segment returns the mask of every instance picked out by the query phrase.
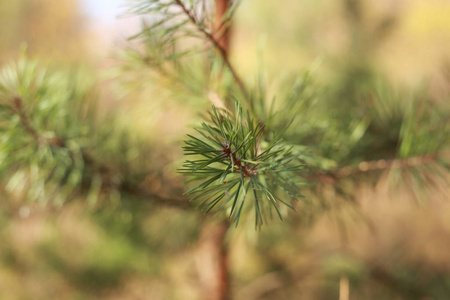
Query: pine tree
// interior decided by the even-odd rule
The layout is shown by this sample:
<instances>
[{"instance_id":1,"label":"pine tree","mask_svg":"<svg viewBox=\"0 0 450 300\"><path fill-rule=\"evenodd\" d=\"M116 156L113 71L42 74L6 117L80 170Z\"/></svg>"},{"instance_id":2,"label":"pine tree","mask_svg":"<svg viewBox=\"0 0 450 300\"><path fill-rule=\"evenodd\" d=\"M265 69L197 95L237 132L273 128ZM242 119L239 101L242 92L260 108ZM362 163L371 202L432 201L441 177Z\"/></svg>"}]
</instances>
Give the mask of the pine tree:
<instances>
[{"instance_id":1,"label":"pine tree","mask_svg":"<svg viewBox=\"0 0 450 300\"><path fill-rule=\"evenodd\" d=\"M178 171L188 180L184 185L176 184L164 174L165 162L158 159L162 151L113 110L99 116L97 96L83 71L63 70L46 66L23 55L18 62L5 66L0 77L0 114L1 122L0 175L6 191L13 197L23 196L30 200L60 207L71 201L84 201L91 206L100 208L115 202L144 202L154 206L165 206L202 212L204 243L211 243L216 252L211 259L217 260L216 280L205 289L212 299L231 299L227 266L226 235L230 230L261 230L262 225L270 227L278 219L294 219L304 226L325 212L337 213L343 207L350 206L358 214L358 202L354 193L357 186L367 182L376 183L387 173L392 185L404 185L411 193L411 197L422 203L427 197L426 193L448 183L450 124L448 101L437 102L430 100L426 92L395 89L386 79L372 71L364 46L349 61L358 60L357 64L346 65L339 83L325 91L314 79L317 73L309 70L281 82L274 99L269 98L268 85L261 74L255 74L255 81L241 76L239 68L233 62L230 44L232 22L240 1L137 0L129 2L129 14L144 15L142 31L129 40L137 45L121 53L120 75L135 84L146 84L143 78L157 82L158 88L180 105L199 107L201 119L195 127L187 129L183 147L184 163L178 165ZM373 269L375 275L402 291L400 280L391 278L383 269ZM356 1L347 1L352 22L362 22ZM420 287L404 290L402 295L414 299L415 295L430 296ZM388 19L371 33L375 40L388 29ZM168 189L158 190L155 185L171 184ZM356 32L354 44L360 45L357 38L366 33Z\"/></svg>"}]
</instances>

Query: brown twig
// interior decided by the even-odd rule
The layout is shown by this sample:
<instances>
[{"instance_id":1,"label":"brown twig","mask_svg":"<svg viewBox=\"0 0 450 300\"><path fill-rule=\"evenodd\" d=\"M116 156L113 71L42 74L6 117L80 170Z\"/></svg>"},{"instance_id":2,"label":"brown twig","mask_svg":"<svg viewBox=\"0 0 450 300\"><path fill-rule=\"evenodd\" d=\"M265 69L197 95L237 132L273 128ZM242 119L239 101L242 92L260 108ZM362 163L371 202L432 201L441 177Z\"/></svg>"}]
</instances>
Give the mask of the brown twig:
<instances>
[{"instance_id":1,"label":"brown twig","mask_svg":"<svg viewBox=\"0 0 450 300\"><path fill-rule=\"evenodd\" d=\"M224 149L219 150L224 153L224 158L227 159L233 163L233 165L237 167L237 169L231 171L238 173L242 173L244 177L249 177L258 175L257 174L257 170L254 165L250 164L245 164L241 159L237 157L236 152L237 151L232 151L231 147L228 145L224 145Z\"/></svg>"},{"instance_id":2,"label":"brown twig","mask_svg":"<svg viewBox=\"0 0 450 300\"><path fill-rule=\"evenodd\" d=\"M239 88L242 93L246 98L250 99L250 94L249 94L245 85L228 58L228 50L221 45L227 45L226 43L221 41L225 36L227 40L229 39L228 35L222 35L219 40L212 34L207 31L204 26L200 24L192 13L184 4L181 0L174 0L175 3L181 8L183 12L200 32L210 41L220 54L225 64L230 71ZM221 1L227 1L223 0Z\"/></svg>"},{"instance_id":3,"label":"brown twig","mask_svg":"<svg viewBox=\"0 0 450 300\"><path fill-rule=\"evenodd\" d=\"M185 208L189 207L189 203L185 197L180 196L164 197L145 188L138 184L133 183L125 179L118 181L112 178L120 178L118 171L100 162L95 159L85 151L82 151L81 154L84 164L94 172L100 175L102 182L102 190L109 190L114 188L126 194L141 198L151 199L151 201L163 205L173 207ZM69 147L68 149L65 139L58 137L44 138L32 125L30 119L23 106L23 100L19 97L14 97L12 101L12 109L20 117L20 122L24 129L33 139L38 146L49 145L55 147L66 148L73 157L74 155ZM89 186L91 185L85 182L84 186Z\"/></svg>"},{"instance_id":4,"label":"brown twig","mask_svg":"<svg viewBox=\"0 0 450 300\"><path fill-rule=\"evenodd\" d=\"M215 0L215 13L214 26L212 30L213 32L212 36L225 51L229 53L230 43L231 30L231 26L225 26L227 19L223 20L226 13L229 8L230 4L230 0Z\"/></svg>"},{"instance_id":5,"label":"brown twig","mask_svg":"<svg viewBox=\"0 0 450 300\"><path fill-rule=\"evenodd\" d=\"M438 158L444 155L444 153L436 153L434 154L430 154L406 158L384 159L360 162L357 166L353 165L345 166L338 169L324 172L319 170L315 173L312 169L310 173L312 175L308 177L312 180L316 180L327 183L334 183L334 182L344 178L360 174L385 170L390 169L402 169L431 164L436 162Z\"/></svg>"},{"instance_id":6,"label":"brown twig","mask_svg":"<svg viewBox=\"0 0 450 300\"><path fill-rule=\"evenodd\" d=\"M126 179L122 179L119 181L114 180L114 178L120 178L120 172L98 161L84 151L82 153L83 160L87 166L100 175L102 179L102 189L105 190L116 189L122 193L138 198L149 199L153 203L169 207L174 207L186 209L190 207L190 204L185 197L183 197L181 192L171 196L164 196L160 193L156 193L141 184L137 184Z\"/></svg>"},{"instance_id":7,"label":"brown twig","mask_svg":"<svg viewBox=\"0 0 450 300\"><path fill-rule=\"evenodd\" d=\"M204 269L200 270L200 277L206 274L211 274L204 282L204 300L226 300L231 299L228 260L228 248L225 242L225 238L230 224L227 219L219 224L208 222L203 226L199 243L199 249L202 253L202 262L208 266L206 270ZM243 95L247 98L250 97L243 82L229 61L229 45L230 33L229 31L222 34L220 27L220 21L225 14L229 6L229 0L216 0L215 22L213 30L214 34L209 33L195 18L191 11L188 10L181 0L175 0L175 3L180 6L184 13L191 21L198 30L202 32L205 36L219 52L225 64L231 73ZM236 156L236 154L231 151L230 147L225 145L222 151L227 158L230 158L240 171L248 175L250 171Z\"/></svg>"},{"instance_id":8,"label":"brown twig","mask_svg":"<svg viewBox=\"0 0 450 300\"><path fill-rule=\"evenodd\" d=\"M353 165L345 166L335 170L325 171L312 169L306 177L306 178L312 182L316 182L334 184L345 178L362 174L367 173L392 169L403 169L436 163L437 160L441 157L449 153L435 153L426 155L404 158L388 159L384 159L360 162L357 166Z\"/></svg>"},{"instance_id":9,"label":"brown twig","mask_svg":"<svg viewBox=\"0 0 450 300\"><path fill-rule=\"evenodd\" d=\"M21 125L22 125L25 130L35 141L38 146L40 146L41 145L43 141L37 131L33 128L27 115L23 107L23 100L19 97L14 97L12 103L12 107L15 112L20 118Z\"/></svg>"},{"instance_id":10,"label":"brown twig","mask_svg":"<svg viewBox=\"0 0 450 300\"><path fill-rule=\"evenodd\" d=\"M225 242L225 238L229 227L229 221L225 220L219 223L214 222L206 218L199 237L197 262L198 274L203 292L202 299L207 300L227 300L231 299L228 266L228 248Z\"/></svg>"},{"instance_id":11,"label":"brown twig","mask_svg":"<svg viewBox=\"0 0 450 300\"><path fill-rule=\"evenodd\" d=\"M338 170L333 173L334 176L340 178L346 177L362 173L383 170L393 168L407 168L429 164L436 162L438 155L436 154L429 154L420 156L406 158L394 159L387 160L383 159L370 161L365 161L358 164L358 166L346 166Z\"/></svg>"}]
</instances>

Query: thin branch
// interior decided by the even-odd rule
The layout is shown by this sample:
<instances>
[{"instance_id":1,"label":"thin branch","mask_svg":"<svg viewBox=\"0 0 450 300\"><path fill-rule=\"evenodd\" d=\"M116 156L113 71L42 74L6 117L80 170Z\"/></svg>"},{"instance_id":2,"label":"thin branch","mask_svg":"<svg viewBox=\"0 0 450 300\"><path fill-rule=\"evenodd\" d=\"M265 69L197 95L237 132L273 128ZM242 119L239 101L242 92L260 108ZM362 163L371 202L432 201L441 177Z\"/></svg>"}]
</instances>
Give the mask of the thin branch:
<instances>
[{"instance_id":1,"label":"thin branch","mask_svg":"<svg viewBox=\"0 0 450 300\"><path fill-rule=\"evenodd\" d=\"M231 26L230 18L225 18L225 14L229 9L230 4L230 0L215 0L215 16L214 23L212 27L211 34L221 47L224 49L228 57L229 51L230 40L231 32L230 34ZM226 21L228 21L229 26L222 28ZM224 18L223 23L220 21Z\"/></svg>"},{"instance_id":2,"label":"thin branch","mask_svg":"<svg viewBox=\"0 0 450 300\"><path fill-rule=\"evenodd\" d=\"M162 196L161 193L155 193L139 184L134 183L125 179L118 183L113 181L112 178L117 178L116 174L118 171L106 165L99 162L83 150L82 155L83 161L93 170L101 175L102 181L102 190L116 189L120 192L134 197L141 198L150 199L151 201L165 206L183 208L189 208L190 204L184 196L183 198L181 191L175 196Z\"/></svg>"},{"instance_id":3,"label":"thin branch","mask_svg":"<svg viewBox=\"0 0 450 300\"><path fill-rule=\"evenodd\" d=\"M258 171L254 164L248 164L244 163L241 159L237 157L236 152L237 151L232 151L231 147L229 145L225 145L223 149L219 150L219 151L224 153L224 159L230 161L233 165L237 167L237 169L233 170L232 171L236 173L242 173L244 177L250 178L257 175Z\"/></svg>"},{"instance_id":4,"label":"thin branch","mask_svg":"<svg viewBox=\"0 0 450 300\"><path fill-rule=\"evenodd\" d=\"M237 5L236 3L234 8L233 6L231 13L228 18L226 18L222 20L219 19L222 17L219 17L216 21L215 29L213 31L213 35L215 35L221 32L222 34L218 35L220 36L224 35L228 33L229 33L230 23L230 19L233 19L233 17L236 11L236 6L239 5L239 2Z\"/></svg>"},{"instance_id":5,"label":"thin branch","mask_svg":"<svg viewBox=\"0 0 450 300\"><path fill-rule=\"evenodd\" d=\"M346 177L362 173L383 170L393 168L409 168L424 165L430 164L435 162L439 156L438 154L429 154L427 155L397 159L393 159L387 160L383 159L370 161L365 161L358 164L358 166L346 166L340 169L333 173L334 176L340 178Z\"/></svg>"},{"instance_id":6,"label":"thin branch","mask_svg":"<svg viewBox=\"0 0 450 300\"><path fill-rule=\"evenodd\" d=\"M351 165L340 168L336 170L328 171L323 171L319 169L315 170L310 170L310 173L305 176L310 182L319 182L333 184L344 178L361 174L391 169L403 169L432 164L437 162L436 161L441 157L449 153L436 153L434 154L430 154L406 158L388 159L384 159L360 162L357 166Z\"/></svg>"},{"instance_id":7,"label":"thin branch","mask_svg":"<svg viewBox=\"0 0 450 300\"><path fill-rule=\"evenodd\" d=\"M205 29L205 27L200 24L190 10L185 6L181 0L174 0L175 4L176 4L181 8L183 12L195 26L213 45L217 49L221 56L225 64L230 71L239 88L242 93L246 98L250 98L250 95L247 90L243 81L237 73L235 69L232 65L228 57L227 51L222 47L214 36Z\"/></svg>"},{"instance_id":8,"label":"thin branch","mask_svg":"<svg viewBox=\"0 0 450 300\"><path fill-rule=\"evenodd\" d=\"M164 197L129 181L125 180L117 183L117 182L112 181L112 178L117 178L117 171L108 166L97 161L85 151L81 150L81 154L82 158L86 166L87 166L100 175L102 179L102 190L107 190L114 188L129 195L141 198L147 198L162 205L173 207L186 208L190 206L188 201L182 196ZM19 97L14 97L12 103L12 107L15 113L19 115L21 123L25 130L33 139L38 146L42 146L45 144L56 147L67 149L72 156L74 156L73 151L67 147L67 143L63 138L59 137L45 138L31 125L31 122L23 107L23 100Z\"/></svg>"},{"instance_id":9,"label":"thin branch","mask_svg":"<svg viewBox=\"0 0 450 300\"><path fill-rule=\"evenodd\" d=\"M199 286L202 291L202 295L200 299L207 300L228 300L232 299L229 287L230 281L228 269L228 248L225 242L226 235L230 224L225 220L219 223L214 221L210 218L204 218L202 223L201 230L198 240L196 260L195 260L199 282Z\"/></svg>"},{"instance_id":10,"label":"thin branch","mask_svg":"<svg viewBox=\"0 0 450 300\"><path fill-rule=\"evenodd\" d=\"M229 249L225 241L226 235L230 226L229 221L225 220L220 223L216 229L211 232L211 224L206 225L203 229L202 234L207 233L213 234L213 236L206 237L201 244L204 248L204 244L211 244L213 253L216 252L216 269L214 277L216 280L216 286L209 284L214 290L205 293L205 299L218 300L227 300L231 299L230 280L230 275L228 262L229 256ZM228 60L229 49L228 48L229 32L218 40L212 35L206 32L203 27L199 27L199 23L192 17L190 17L191 21L212 41L214 46L218 49L225 63L231 71L245 97L247 92L242 81L240 79ZM215 12L216 20L223 18L228 8L229 4L228 0L216 0ZM236 160L236 155L231 153L231 149L229 148L222 153L233 160ZM182 8L185 14L190 15L189 10L188 12L180 0L176 1ZM239 163L240 168L243 165ZM208 278L208 282L212 281Z\"/></svg>"},{"instance_id":11,"label":"thin branch","mask_svg":"<svg viewBox=\"0 0 450 300\"><path fill-rule=\"evenodd\" d=\"M27 115L23 107L23 102L21 98L19 97L14 97L13 99L12 106L13 110L19 115L21 124L25 130L35 141L38 146L42 145L43 140L42 140L37 131L33 128Z\"/></svg>"}]
</instances>

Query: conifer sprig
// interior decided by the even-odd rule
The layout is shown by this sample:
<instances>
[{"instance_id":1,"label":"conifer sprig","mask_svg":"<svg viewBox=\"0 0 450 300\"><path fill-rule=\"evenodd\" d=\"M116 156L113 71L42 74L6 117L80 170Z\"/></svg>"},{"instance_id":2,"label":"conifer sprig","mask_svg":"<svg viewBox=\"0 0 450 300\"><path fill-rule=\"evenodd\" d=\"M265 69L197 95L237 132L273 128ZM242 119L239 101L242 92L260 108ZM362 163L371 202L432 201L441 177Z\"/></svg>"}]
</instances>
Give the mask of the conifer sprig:
<instances>
[{"instance_id":1,"label":"conifer sprig","mask_svg":"<svg viewBox=\"0 0 450 300\"><path fill-rule=\"evenodd\" d=\"M185 155L194 157L185 162L180 172L192 177L192 181L199 182L196 186L190 189L186 194L196 194L190 201L201 200L200 205L205 214L214 209L217 211L226 210L230 219L234 217L234 222L238 225L242 212L253 203L255 214L255 227L262 225L267 213L272 216L274 210L282 220L282 205L291 209L295 209L292 203L300 197L298 184L301 180L299 174L303 165L279 139L271 143L264 140L265 125L254 121L249 114L244 112L240 105L236 104L235 114L212 107L211 121L196 129L197 135L188 135L184 148Z\"/></svg>"},{"instance_id":2,"label":"conifer sprig","mask_svg":"<svg viewBox=\"0 0 450 300\"><path fill-rule=\"evenodd\" d=\"M65 202L80 197L85 197L88 203L93 204L102 199L117 199L122 196L146 199L150 202L183 208L187 206L184 199L156 194L142 183L153 173L154 162L150 154L153 149L149 143L124 126L116 114L112 110L107 118L100 120L96 104L97 100L92 85L83 79L86 74L79 71L71 73L48 67L44 67L37 61L29 59L24 54L17 63L6 66L0 70L0 178L5 182L4 188L7 193L22 195L28 200L61 205ZM112 124L108 126L100 125L105 123Z\"/></svg>"},{"instance_id":3,"label":"conifer sprig","mask_svg":"<svg viewBox=\"0 0 450 300\"><path fill-rule=\"evenodd\" d=\"M145 47L145 54L137 56L148 65L165 77L170 77L179 81L183 81L181 74L190 70L183 60L188 56L199 54L214 49L223 64L228 70L241 94L246 98L251 98L244 81L229 60L227 52L220 43L220 38L227 30L231 23L232 18L240 2L239 0L230 1L229 7L220 21L218 27L214 28L215 21L211 9L214 5L208 1L176 0L138 0L129 2L129 14L151 16L151 22L143 20L142 31L128 39L133 40L139 40ZM210 52L209 59L217 57ZM192 73L187 76L192 78Z\"/></svg>"}]
</instances>

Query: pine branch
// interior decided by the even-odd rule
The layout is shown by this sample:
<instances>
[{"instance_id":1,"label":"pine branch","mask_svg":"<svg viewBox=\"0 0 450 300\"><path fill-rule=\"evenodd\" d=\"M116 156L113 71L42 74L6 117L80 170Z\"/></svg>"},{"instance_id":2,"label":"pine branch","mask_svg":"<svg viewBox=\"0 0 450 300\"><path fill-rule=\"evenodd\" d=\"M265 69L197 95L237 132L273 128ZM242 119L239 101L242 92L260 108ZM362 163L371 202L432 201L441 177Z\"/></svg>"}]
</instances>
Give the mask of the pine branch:
<instances>
[{"instance_id":1,"label":"pine branch","mask_svg":"<svg viewBox=\"0 0 450 300\"><path fill-rule=\"evenodd\" d=\"M111 178L123 178L123 176L118 176L117 172L110 167L97 161L84 150L81 150L81 156L86 167L95 173L100 175L102 183L101 190L104 191L115 189L122 193L141 198L145 198L162 205L181 208L186 208L190 205L182 196L171 197L165 197L158 193L154 193L150 190L142 187L126 180L122 180L121 182L116 182ZM53 146L59 148L64 148L69 154L73 159L76 155L71 148L67 147L67 142L64 138L56 136L49 138L45 138L37 129L32 126L30 118L25 111L23 101L20 97L17 96L13 98L12 103L13 112L17 114L20 119L20 123L24 129L33 139L38 147L41 147L45 145ZM84 181L81 184L81 190L89 190L91 183ZM94 178L90 171L90 179Z\"/></svg>"},{"instance_id":2,"label":"pine branch","mask_svg":"<svg viewBox=\"0 0 450 300\"><path fill-rule=\"evenodd\" d=\"M283 195L296 202L301 196L298 191L300 182L299 173L302 169L302 162L298 162L298 157L290 152L289 148L280 141L268 143L263 139L264 130L265 126L252 120L249 114L245 115L241 107L236 103L235 116L228 112L220 112L213 106L211 114L211 123L202 123L202 127L197 129L198 137L190 135L183 148L186 156L194 156L193 160L186 160L180 172L192 177L194 181L200 181L198 185L189 190L186 194L198 194L190 200L204 199L200 205L206 214L221 202L222 204L217 211L228 208L230 220L234 215L234 222L238 225L246 198L253 197L253 207L255 211L255 227L261 226L266 213L275 210L280 219L283 219L278 205L282 204L294 210L292 205L281 198L277 191L282 191Z\"/></svg>"},{"instance_id":3,"label":"pine branch","mask_svg":"<svg viewBox=\"0 0 450 300\"><path fill-rule=\"evenodd\" d=\"M38 146L42 145L43 140L39 135L35 129L31 126L30 121L24 109L23 108L23 102L21 98L19 97L15 97L12 101L12 107L15 112L19 115L21 124L25 130L35 141Z\"/></svg>"},{"instance_id":4,"label":"pine branch","mask_svg":"<svg viewBox=\"0 0 450 300\"><path fill-rule=\"evenodd\" d=\"M221 47L226 50L227 54L229 54L230 37L230 33L231 23L232 16L224 17L228 11L235 12L230 7L230 0L215 0L215 12L214 25L212 29L212 35L218 42Z\"/></svg>"},{"instance_id":5,"label":"pine branch","mask_svg":"<svg viewBox=\"0 0 450 300\"><path fill-rule=\"evenodd\" d=\"M214 35L207 31L205 26L204 26L197 21L195 17L192 13L184 4L181 0L174 0L177 5L181 8L184 13L189 19L194 26L204 35L207 40L211 42L218 51L222 58L225 64L230 71L240 90L246 99L250 99L250 95L247 90L243 81L238 74L234 67L229 60L227 52L225 48L221 46L218 40L214 36Z\"/></svg>"},{"instance_id":6,"label":"pine branch","mask_svg":"<svg viewBox=\"0 0 450 300\"><path fill-rule=\"evenodd\" d=\"M358 164L358 166L346 166L336 171L331 173L334 177L341 178L356 175L362 173L377 171L393 168L409 168L435 163L442 154L430 154L426 155L404 158L396 159L392 159L388 160L384 159L369 161L365 161Z\"/></svg>"},{"instance_id":7,"label":"pine branch","mask_svg":"<svg viewBox=\"0 0 450 300\"><path fill-rule=\"evenodd\" d=\"M91 155L83 151L82 153L83 159L88 167L101 175L102 181L102 190L107 191L114 189L124 194L139 198L148 199L150 202L170 207L184 208L188 208L190 207L189 203L185 197L181 196L181 191L177 193L172 193L177 196L165 196L160 193L155 193L139 184L137 184L125 179L118 183L110 179L113 178L123 178L117 170L115 170L108 166L95 160Z\"/></svg>"},{"instance_id":8,"label":"pine branch","mask_svg":"<svg viewBox=\"0 0 450 300\"><path fill-rule=\"evenodd\" d=\"M419 156L405 158L391 159L384 159L360 162L357 166L351 165L342 167L336 170L329 170L329 171L317 169L313 169L309 170L309 174L305 174L305 178L312 183L317 182L333 184L337 184L339 181L348 177L356 176L362 174L393 169L404 169L417 167L436 163L444 156L449 153L437 153L435 154L430 154Z\"/></svg>"}]
</instances>

